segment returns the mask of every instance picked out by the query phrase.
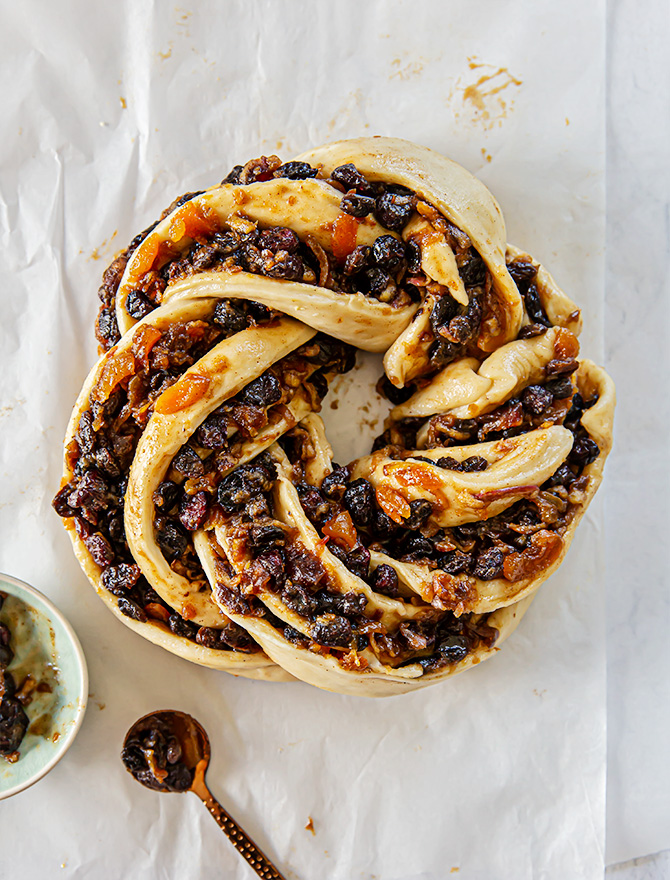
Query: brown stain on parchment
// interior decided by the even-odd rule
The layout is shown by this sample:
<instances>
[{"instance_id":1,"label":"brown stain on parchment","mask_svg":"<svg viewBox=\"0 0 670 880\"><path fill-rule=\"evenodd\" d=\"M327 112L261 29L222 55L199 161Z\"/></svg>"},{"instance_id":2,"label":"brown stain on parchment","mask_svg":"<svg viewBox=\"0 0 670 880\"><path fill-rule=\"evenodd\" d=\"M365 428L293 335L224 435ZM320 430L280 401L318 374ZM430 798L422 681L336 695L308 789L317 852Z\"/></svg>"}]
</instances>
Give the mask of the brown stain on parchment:
<instances>
[{"instance_id":1,"label":"brown stain on parchment","mask_svg":"<svg viewBox=\"0 0 670 880\"><path fill-rule=\"evenodd\" d=\"M476 79L469 81L470 75L458 79L455 89L461 96L460 103L464 108L472 123L480 126L485 130L490 130L496 126L500 127L514 107L514 93L522 84L522 80L515 76L505 67L496 66L479 61L475 56L468 58L468 69L476 74ZM461 114L456 108L454 114L458 120ZM450 98L452 102L455 96L452 92Z\"/></svg>"}]
</instances>

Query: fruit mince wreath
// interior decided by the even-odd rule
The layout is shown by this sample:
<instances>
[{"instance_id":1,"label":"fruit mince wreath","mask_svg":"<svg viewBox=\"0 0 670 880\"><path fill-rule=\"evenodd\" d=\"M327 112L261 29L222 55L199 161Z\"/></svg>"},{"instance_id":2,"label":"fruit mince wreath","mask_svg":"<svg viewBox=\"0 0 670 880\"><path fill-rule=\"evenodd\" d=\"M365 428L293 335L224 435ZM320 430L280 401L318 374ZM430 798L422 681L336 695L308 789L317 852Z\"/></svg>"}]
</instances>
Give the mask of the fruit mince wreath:
<instances>
[{"instance_id":1,"label":"fruit mince wreath","mask_svg":"<svg viewBox=\"0 0 670 880\"><path fill-rule=\"evenodd\" d=\"M180 197L120 255L104 273L96 329L101 353L78 398L66 433L64 478L54 500L85 572L111 611L142 636L193 662L253 678L301 681L342 693L382 697L434 683L491 657L517 625L541 583L559 566L598 484L611 443L615 389L603 369L579 357L580 312L547 271L527 254L507 244L502 213L491 193L466 170L432 151L395 138L363 138L330 144L283 163L275 156L250 160L209 190ZM384 371L376 389L392 405L382 433L369 453L344 466L335 463L318 411L332 378L353 368L356 348L382 354Z\"/></svg>"}]
</instances>

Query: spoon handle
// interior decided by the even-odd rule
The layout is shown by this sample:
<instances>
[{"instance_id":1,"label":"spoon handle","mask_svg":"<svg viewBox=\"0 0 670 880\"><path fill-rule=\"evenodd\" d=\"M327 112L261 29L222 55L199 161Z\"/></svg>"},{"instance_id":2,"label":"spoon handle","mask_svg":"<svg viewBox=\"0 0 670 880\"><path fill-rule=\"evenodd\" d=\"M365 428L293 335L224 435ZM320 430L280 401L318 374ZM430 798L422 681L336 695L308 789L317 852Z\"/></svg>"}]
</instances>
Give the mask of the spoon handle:
<instances>
[{"instance_id":1,"label":"spoon handle","mask_svg":"<svg viewBox=\"0 0 670 880\"><path fill-rule=\"evenodd\" d=\"M287 880L270 861L253 841L217 801L203 782L201 785L194 786L192 789L201 799L221 829L240 853L255 871L257 875L265 880Z\"/></svg>"}]
</instances>

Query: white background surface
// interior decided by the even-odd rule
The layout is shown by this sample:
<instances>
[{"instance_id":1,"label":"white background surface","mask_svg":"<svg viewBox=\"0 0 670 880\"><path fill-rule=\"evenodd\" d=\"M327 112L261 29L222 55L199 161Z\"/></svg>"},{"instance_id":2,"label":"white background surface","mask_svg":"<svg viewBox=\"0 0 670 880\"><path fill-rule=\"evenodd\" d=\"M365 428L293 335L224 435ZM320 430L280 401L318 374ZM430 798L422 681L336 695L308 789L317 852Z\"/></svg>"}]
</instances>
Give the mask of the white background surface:
<instances>
[{"instance_id":1,"label":"white background surface","mask_svg":"<svg viewBox=\"0 0 670 880\"><path fill-rule=\"evenodd\" d=\"M496 661L438 689L372 704L302 687L254 684L191 667L139 640L112 619L86 585L48 503L59 474L59 445L71 403L95 354L90 325L97 306L94 293L106 260L180 191L212 183L234 164L264 150L286 156L321 141L363 133L401 134L440 149L482 176L502 203L511 237L547 263L585 312L584 352L601 357L604 11L602 4L511 4L480 3L340 3L329 20L316 15L316 3L222 3L213 17L168 5L4 4L1 42L7 136L2 145L2 395L1 449L3 453L0 567L47 591L73 621L89 658L93 696L82 733L67 760L37 787L0 806L0 877L7 876L7 841L18 841L16 859L26 877L180 877L197 865L201 876L251 877L194 798L152 796L124 775L116 756L127 725L150 709L173 705L199 716L211 735L214 753L210 782L227 807L293 878L444 878L457 866L463 878L595 878L603 875L604 667L601 497L583 524L567 563L535 603L521 629ZM638 205L634 173L660 158L612 114L629 138L610 156L609 177L621 181L608 226L621 261L631 234L615 224ZM617 799L609 818L628 834L613 850L622 858L645 851L644 786L632 794L626 737L635 739L635 726L618 726ZM642 700L651 699L629 638L620 637L614 663L623 685L609 694L616 717L631 720L621 696L633 683ZM472 56L520 79L486 101L489 118L463 98L463 89L489 68L468 68ZM620 41L640 32L636 19L617 24ZM648 242L639 206L634 241ZM661 848L665 811L660 799L655 803ZM641 273L659 271L653 245ZM615 378L626 373L609 347ZM653 25L643 43L662 44ZM315 837L303 829L309 815L314 818ZM40 826L41 846L25 831ZM649 626L649 615L641 612L637 629ZM610 256L610 276L622 277ZM609 613L628 619L617 603ZM631 105L644 105L644 88ZM637 795L636 810L623 808Z\"/></svg>"}]
</instances>

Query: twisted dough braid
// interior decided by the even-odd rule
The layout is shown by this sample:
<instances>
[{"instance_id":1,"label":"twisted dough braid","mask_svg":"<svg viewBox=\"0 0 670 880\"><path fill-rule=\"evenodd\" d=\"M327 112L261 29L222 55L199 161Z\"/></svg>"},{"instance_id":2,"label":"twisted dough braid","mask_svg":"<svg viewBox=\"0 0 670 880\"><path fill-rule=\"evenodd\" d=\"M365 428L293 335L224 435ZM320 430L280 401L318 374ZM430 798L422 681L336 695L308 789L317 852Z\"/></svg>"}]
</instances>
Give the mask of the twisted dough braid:
<instances>
[{"instance_id":1,"label":"twisted dough braid","mask_svg":"<svg viewBox=\"0 0 670 880\"><path fill-rule=\"evenodd\" d=\"M297 679L337 692L381 696L425 686L475 665L495 653L521 619L540 584L562 563L579 521L595 492L611 445L614 389L604 370L579 357L580 312L543 267L507 242L501 210L488 190L460 166L429 150L394 138L364 138L323 146L286 163L267 156L237 167L219 186L180 198L116 259L103 278L97 332L102 351L77 400L66 435L64 477L54 502L89 580L116 616L144 637L194 662L254 678ZM332 377L353 367L356 348L385 354L380 391L394 404L373 450L345 466L335 464L318 411Z\"/></svg>"}]
</instances>

